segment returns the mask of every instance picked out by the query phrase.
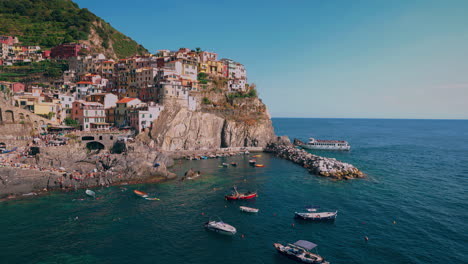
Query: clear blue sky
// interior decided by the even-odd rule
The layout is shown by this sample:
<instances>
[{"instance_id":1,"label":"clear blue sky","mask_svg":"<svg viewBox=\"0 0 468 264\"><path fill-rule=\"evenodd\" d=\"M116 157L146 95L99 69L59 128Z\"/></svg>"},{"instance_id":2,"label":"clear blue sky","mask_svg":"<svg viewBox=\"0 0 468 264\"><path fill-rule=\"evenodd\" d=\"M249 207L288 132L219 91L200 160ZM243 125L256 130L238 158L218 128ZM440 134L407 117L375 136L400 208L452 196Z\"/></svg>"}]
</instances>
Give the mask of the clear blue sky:
<instances>
[{"instance_id":1,"label":"clear blue sky","mask_svg":"<svg viewBox=\"0 0 468 264\"><path fill-rule=\"evenodd\" d=\"M76 0L79 5L87 8L110 23L117 29L143 45L151 52L161 49L176 49L180 47L200 47L204 50L215 51L222 57L228 57L243 63L247 69L249 81L257 84L259 93L274 117L402 118L457 118L468 119L468 0L394 0L390 1L326 0L255 1L251 0L224 1L218 0L209 1Z\"/></svg>"}]
</instances>

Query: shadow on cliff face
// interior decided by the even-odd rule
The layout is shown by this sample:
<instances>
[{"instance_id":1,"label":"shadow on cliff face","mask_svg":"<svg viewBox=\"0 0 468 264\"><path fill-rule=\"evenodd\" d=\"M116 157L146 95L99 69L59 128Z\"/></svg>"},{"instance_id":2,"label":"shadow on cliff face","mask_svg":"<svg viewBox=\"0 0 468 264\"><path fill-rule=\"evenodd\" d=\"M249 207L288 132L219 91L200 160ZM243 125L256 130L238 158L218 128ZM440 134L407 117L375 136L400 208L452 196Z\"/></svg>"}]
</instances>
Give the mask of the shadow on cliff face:
<instances>
[{"instance_id":1,"label":"shadow on cliff face","mask_svg":"<svg viewBox=\"0 0 468 264\"><path fill-rule=\"evenodd\" d=\"M121 154L127 150L127 147L125 143L123 142L117 141L119 142L115 142L111 150L111 153L116 154Z\"/></svg>"}]
</instances>

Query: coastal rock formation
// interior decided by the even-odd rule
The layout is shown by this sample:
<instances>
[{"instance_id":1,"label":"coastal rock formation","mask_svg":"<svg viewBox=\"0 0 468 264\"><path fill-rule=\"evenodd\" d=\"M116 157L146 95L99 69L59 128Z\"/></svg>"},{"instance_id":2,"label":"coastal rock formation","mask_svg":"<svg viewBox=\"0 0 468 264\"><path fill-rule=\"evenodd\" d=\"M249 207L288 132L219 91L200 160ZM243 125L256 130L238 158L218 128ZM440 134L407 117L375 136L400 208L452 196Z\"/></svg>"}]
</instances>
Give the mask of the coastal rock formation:
<instances>
[{"instance_id":1,"label":"coastal rock formation","mask_svg":"<svg viewBox=\"0 0 468 264\"><path fill-rule=\"evenodd\" d=\"M302 149L295 148L288 139L286 142L284 138L275 142L268 144L266 151L274 153L279 157L289 160L306 168L310 173L339 180L345 180L357 178L363 178L364 174L357 168L350 164L339 161L333 158L328 158L314 155Z\"/></svg>"},{"instance_id":2,"label":"coastal rock formation","mask_svg":"<svg viewBox=\"0 0 468 264\"><path fill-rule=\"evenodd\" d=\"M175 178L176 175L168 171L167 167L173 165L173 160L162 153L153 151L147 146L140 144L131 144L125 154L116 154L93 152L88 152L79 143L63 146L41 148L41 153L34 158L22 158L16 167L0 167L0 197L10 194L21 194L45 190L62 189L75 189L102 186L108 186L113 184L126 183L153 182Z\"/></svg>"},{"instance_id":3,"label":"coastal rock formation","mask_svg":"<svg viewBox=\"0 0 468 264\"><path fill-rule=\"evenodd\" d=\"M183 150L209 148L217 148L221 146L221 132L224 121L222 118L212 114L200 112L190 111L185 108L176 108L164 110L160 115L153 125L154 129L150 133L151 138L154 140L157 146L164 150Z\"/></svg>"},{"instance_id":4,"label":"coastal rock formation","mask_svg":"<svg viewBox=\"0 0 468 264\"><path fill-rule=\"evenodd\" d=\"M265 147L274 137L274 132L273 127L265 106L258 98L254 98L243 105L237 105L229 109L224 108L204 109L197 111L191 111L186 108L180 107L171 107L164 110L153 124L153 128L149 133L149 139L154 140L156 146L166 151L183 150L195 150L212 149L232 147ZM258 111L259 107L262 111Z\"/></svg>"}]
</instances>

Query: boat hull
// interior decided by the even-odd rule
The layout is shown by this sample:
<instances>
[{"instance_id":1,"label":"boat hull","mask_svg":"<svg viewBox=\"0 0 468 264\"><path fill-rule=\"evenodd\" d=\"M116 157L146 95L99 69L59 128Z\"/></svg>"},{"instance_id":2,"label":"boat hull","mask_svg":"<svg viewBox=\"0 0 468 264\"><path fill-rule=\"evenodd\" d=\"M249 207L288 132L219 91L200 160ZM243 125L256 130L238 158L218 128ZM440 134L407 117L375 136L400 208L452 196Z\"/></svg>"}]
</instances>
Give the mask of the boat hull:
<instances>
[{"instance_id":1,"label":"boat hull","mask_svg":"<svg viewBox=\"0 0 468 264\"><path fill-rule=\"evenodd\" d=\"M147 198L148 196L148 194L144 192L138 190L134 190L134 193L138 196L139 196L143 198Z\"/></svg>"},{"instance_id":2,"label":"boat hull","mask_svg":"<svg viewBox=\"0 0 468 264\"><path fill-rule=\"evenodd\" d=\"M231 236L236 234L237 230L235 229L231 231L217 228L210 225L208 221L204 226L207 230L215 232L223 235L227 235Z\"/></svg>"},{"instance_id":3,"label":"boat hull","mask_svg":"<svg viewBox=\"0 0 468 264\"><path fill-rule=\"evenodd\" d=\"M310 216L306 214L295 212L295 217L300 219L314 221L333 221L335 220L337 216L337 212L329 216Z\"/></svg>"},{"instance_id":4,"label":"boat hull","mask_svg":"<svg viewBox=\"0 0 468 264\"><path fill-rule=\"evenodd\" d=\"M226 194L225 199L230 200L243 200L252 199L257 197L257 193L251 193L253 194L245 195L236 196L234 195L227 195Z\"/></svg>"},{"instance_id":5,"label":"boat hull","mask_svg":"<svg viewBox=\"0 0 468 264\"><path fill-rule=\"evenodd\" d=\"M274 246L277 251L281 254L288 257L289 258L302 263L317 264L329 264L329 262L322 260L324 259L320 257L321 260L305 259L297 257L296 255L290 254L286 251L280 243L274 243Z\"/></svg>"},{"instance_id":6,"label":"boat hull","mask_svg":"<svg viewBox=\"0 0 468 264\"><path fill-rule=\"evenodd\" d=\"M259 209L255 208L246 207L244 206L240 206L240 210L243 212L250 213L258 213Z\"/></svg>"},{"instance_id":7,"label":"boat hull","mask_svg":"<svg viewBox=\"0 0 468 264\"><path fill-rule=\"evenodd\" d=\"M348 151L350 150L350 146L328 146L312 145L305 144L299 146L305 149L314 150L335 150L344 151Z\"/></svg>"}]
</instances>

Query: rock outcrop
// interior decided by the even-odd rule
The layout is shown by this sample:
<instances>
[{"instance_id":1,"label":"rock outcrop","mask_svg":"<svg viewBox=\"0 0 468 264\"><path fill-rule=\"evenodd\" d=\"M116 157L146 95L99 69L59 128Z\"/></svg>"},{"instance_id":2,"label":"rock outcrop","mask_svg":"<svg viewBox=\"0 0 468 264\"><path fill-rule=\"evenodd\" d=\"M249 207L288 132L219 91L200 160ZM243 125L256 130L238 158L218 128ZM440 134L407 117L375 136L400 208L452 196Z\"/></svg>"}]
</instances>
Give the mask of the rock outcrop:
<instances>
[{"instance_id":1,"label":"rock outcrop","mask_svg":"<svg viewBox=\"0 0 468 264\"><path fill-rule=\"evenodd\" d=\"M32 192L39 192L43 190L88 188L123 183L153 182L175 178L176 175L168 171L167 167L172 165L174 161L163 153L157 152L142 144L133 144L125 154L113 154L100 152L89 152L77 143L64 146L41 148L41 153L34 158L23 158L17 167L0 167L0 197L11 194L22 194Z\"/></svg>"},{"instance_id":2,"label":"rock outcrop","mask_svg":"<svg viewBox=\"0 0 468 264\"><path fill-rule=\"evenodd\" d=\"M302 149L295 148L290 141L285 139L283 137L276 142L269 143L265 151L274 153L279 157L289 160L307 169L310 173L339 180L345 180L357 178L363 178L364 174L357 168L350 164L339 161L333 158L328 158L314 155Z\"/></svg>"},{"instance_id":3,"label":"rock outcrop","mask_svg":"<svg viewBox=\"0 0 468 264\"><path fill-rule=\"evenodd\" d=\"M186 108L178 107L171 107L164 110L153 124L153 128L149 133L149 137L155 142L157 147L167 151L182 150L193 150L212 149L232 147L265 147L274 137L274 132L272 123L267 112L260 112L256 109L260 104L264 110L266 108L257 97L256 98L250 101L251 108L247 105L233 109L223 110L216 109L208 110L191 111Z\"/></svg>"}]
</instances>

